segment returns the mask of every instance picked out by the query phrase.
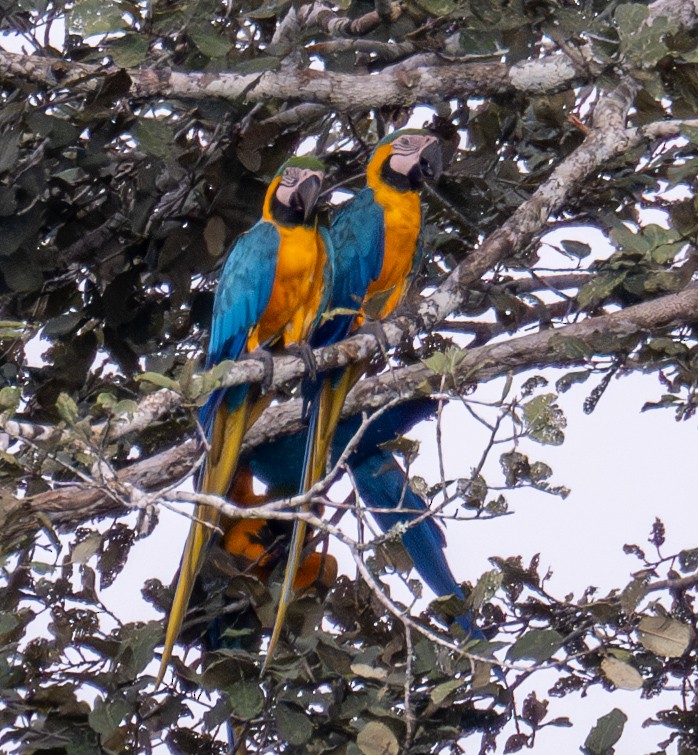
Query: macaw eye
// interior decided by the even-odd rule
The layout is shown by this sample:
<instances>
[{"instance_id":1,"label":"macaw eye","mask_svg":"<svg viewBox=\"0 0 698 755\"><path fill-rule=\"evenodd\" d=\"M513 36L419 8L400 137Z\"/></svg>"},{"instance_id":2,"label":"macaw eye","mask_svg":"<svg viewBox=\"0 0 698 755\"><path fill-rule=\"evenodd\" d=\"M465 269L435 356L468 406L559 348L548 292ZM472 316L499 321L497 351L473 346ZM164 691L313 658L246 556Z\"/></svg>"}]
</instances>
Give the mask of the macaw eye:
<instances>
[{"instance_id":1,"label":"macaw eye","mask_svg":"<svg viewBox=\"0 0 698 755\"><path fill-rule=\"evenodd\" d=\"M281 186L292 186L298 183L300 173L300 169L296 167L290 167L283 171L280 181Z\"/></svg>"},{"instance_id":2,"label":"macaw eye","mask_svg":"<svg viewBox=\"0 0 698 755\"><path fill-rule=\"evenodd\" d=\"M404 135L397 138L393 143L393 153L397 154L408 155L412 154L419 149L419 143L408 135Z\"/></svg>"}]
</instances>

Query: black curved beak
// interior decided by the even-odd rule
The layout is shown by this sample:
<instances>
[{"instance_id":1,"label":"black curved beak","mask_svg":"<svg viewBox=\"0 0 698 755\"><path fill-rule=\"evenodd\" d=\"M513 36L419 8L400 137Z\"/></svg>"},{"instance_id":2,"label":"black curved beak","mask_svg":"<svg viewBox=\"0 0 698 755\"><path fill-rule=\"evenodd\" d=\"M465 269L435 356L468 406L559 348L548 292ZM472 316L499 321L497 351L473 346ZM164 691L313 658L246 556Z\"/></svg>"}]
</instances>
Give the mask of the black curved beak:
<instances>
[{"instance_id":1,"label":"black curved beak","mask_svg":"<svg viewBox=\"0 0 698 755\"><path fill-rule=\"evenodd\" d=\"M296 189L296 195L299 200L303 214L304 222L308 222L313 215L317 201L320 195L322 187L322 179L316 174L311 174L299 183Z\"/></svg>"},{"instance_id":2,"label":"black curved beak","mask_svg":"<svg viewBox=\"0 0 698 755\"><path fill-rule=\"evenodd\" d=\"M431 142L424 147L420 153L419 167L424 178L433 181L437 181L443 171L443 157L440 143L438 139Z\"/></svg>"}]
</instances>

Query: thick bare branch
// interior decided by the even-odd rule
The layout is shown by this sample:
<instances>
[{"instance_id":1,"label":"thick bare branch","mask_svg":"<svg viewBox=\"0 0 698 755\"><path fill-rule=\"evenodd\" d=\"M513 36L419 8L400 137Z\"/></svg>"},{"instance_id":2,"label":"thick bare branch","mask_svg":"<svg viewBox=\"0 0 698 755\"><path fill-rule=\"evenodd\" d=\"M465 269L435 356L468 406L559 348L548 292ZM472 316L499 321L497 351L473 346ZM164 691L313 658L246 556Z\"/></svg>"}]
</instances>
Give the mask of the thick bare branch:
<instances>
[{"instance_id":1,"label":"thick bare branch","mask_svg":"<svg viewBox=\"0 0 698 755\"><path fill-rule=\"evenodd\" d=\"M692 286L683 291L606 315L587 319L582 322L470 350L459 365L454 379L462 384L481 383L509 373L516 373L533 368L574 365L586 361L582 354L566 348L566 339L581 339L592 349L596 348L605 353L614 348L620 350L625 348L621 337L641 336L649 332L698 321L698 287ZM196 442L192 440L135 464L118 472L116 493L111 495L103 489L69 485L2 508L3 543L15 544L42 526L42 518L57 528L74 527L76 522L123 512L130 493L127 485L136 485L140 490L151 491L172 483L188 473L196 454ZM432 373L425 365L418 364L362 381L349 395L344 411L346 417L364 409L377 408L398 397L406 400L423 394L425 383L439 387L443 376ZM283 433L296 432L301 429L299 400L272 409L248 432L245 447L254 447Z\"/></svg>"},{"instance_id":2,"label":"thick bare branch","mask_svg":"<svg viewBox=\"0 0 698 755\"><path fill-rule=\"evenodd\" d=\"M341 112L387 106L410 106L418 103L441 102L446 99L499 94L518 91L552 92L567 88L586 79L585 72L577 70L567 56L556 55L538 61L518 64L510 68L500 62L483 64L451 62L436 58L440 65L412 67L398 64L377 74L342 73L292 68L250 74L218 73L183 73L166 68L130 70L131 95L138 98L171 97L192 99L219 98L235 101L263 102L271 100L325 104ZM101 88L106 77L117 73L119 69L16 54L0 51L0 79L7 81L28 81L53 89L69 88L73 91L95 93Z\"/></svg>"}]
</instances>

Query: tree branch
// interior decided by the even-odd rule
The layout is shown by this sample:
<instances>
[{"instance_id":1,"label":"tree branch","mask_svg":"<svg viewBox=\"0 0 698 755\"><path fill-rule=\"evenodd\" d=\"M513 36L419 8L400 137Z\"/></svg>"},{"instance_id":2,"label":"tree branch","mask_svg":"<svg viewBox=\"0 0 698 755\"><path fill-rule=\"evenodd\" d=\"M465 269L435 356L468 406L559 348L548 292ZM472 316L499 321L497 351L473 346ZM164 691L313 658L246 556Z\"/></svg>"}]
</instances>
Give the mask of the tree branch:
<instances>
[{"instance_id":1,"label":"tree branch","mask_svg":"<svg viewBox=\"0 0 698 755\"><path fill-rule=\"evenodd\" d=\"M420 103L442 102L446 99L520 92L538 93L560 91L588 79L588 74L576 68L567 56L558 54L535 61L519 63L510 68L502 63L452 63L434 56L430 65L412 66L397 64L377 74L343 73L292 68L248 74L218 73L184 73L165 68L128 69L131 96L141 99L160 97L195 99L219 98L234 101L263 102L271 100L324 104L342 112L388 106L405 107ZM99 66L0 51L0 79L7 82L27 81L52 89L69 89L74 92L95 93L102 87L106 78L119 72L115 66Z\"/></svg>"},{"instance_id":2,"label":"tree branch","mask_svg":"<svg viewBox=\"0 0 698 755\"><path fill-rule=\"evenodd\" d=\"M405 334L413 338L422 327L434 329L460 307L469 289L479 283L480 278L497 264L527 245L532 238L544 231L549 219L587 178L614 158L645 140L679 135L683 126L691 121L668 121L641 128L624 129L625 115L632 99L632 89L624 84L597 104L595 116L597 125L591 129L584 142L560 164L531 197L520 205L504 225L485 239L480 248L472 252L428 298L422 300L416 312L385 322L384 333L390 346L396 346ZM114 440L147 427L159 417L175 410L183 401L174 391L162 390L145 397L130 419L96 426L91 434L96 446L107 431L107 440ZM336 345L316 350L314 354L319 369L324 370L342 366L374 356L379 349L375 336L368 334L358 334ZM265 376L263 365L254 360L243 360L233 365L221 381L221 386L230 387L246 383L261 383ZM302 360L290 355L275 358L272 387L279 388L303 376L306 368ZM44 427L37 433L29 423L13 422L5 424L7 432L18 437L57 442L61 431Z\"/></svg>"},{"instance_id":3,"label":"tree branch","mask_svg":"<svg viewBox=\"0 0 698 755\"><path fill-rule=\"evenodd\" d=\"M627 349L618 337L641 336L649 332L698 321L698 286L691 286L685 290L603 316L590 318L581 322L473 349L467 352L454 377L456 384L482 383L509 373L517 373L531 368L560 367L586 363L586 358L580 351L567 348L570 339L580 339L591 348L607 354ZM194 461L198 444L191 440L119 471L115 481L123 496L112 494L102 488L71 485L1 507L0 516L4 548L14 547L49 521L54 528L74 528L77 522L96 517L123 514L128 508L124 503L130 494L127 486L135 486L144 491L153 491L187 475ZM378 408L399 397L403 401L423 395L425 384L438 388L443 378L419 363L360 382L349 395L342 416L349 416L365 409ZM282 434L301 430L301 401L291 401L268 411L246 436L245 448L253 448Z\"/></svg>"}]
</instances>

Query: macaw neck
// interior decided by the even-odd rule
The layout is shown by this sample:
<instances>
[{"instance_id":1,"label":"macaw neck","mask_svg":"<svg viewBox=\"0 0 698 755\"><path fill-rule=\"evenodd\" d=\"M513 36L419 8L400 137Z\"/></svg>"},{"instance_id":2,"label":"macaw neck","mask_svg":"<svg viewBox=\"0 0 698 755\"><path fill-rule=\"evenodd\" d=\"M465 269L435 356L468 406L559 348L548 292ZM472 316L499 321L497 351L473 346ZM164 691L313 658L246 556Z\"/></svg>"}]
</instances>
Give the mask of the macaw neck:
<instances>
[{"instance_id":1,"label":"macaw neck","mask_svg":"<svg viewBox=\"0 0 698 755\"><path fill-rule=\"evenodd\" d=\"M281 176L277 175L271 182L268 187L266 192L262 210L262 220L272 222L274 221L273 212L273 205L277 189L281 180Z\"/></svg>"}]
</instances>

